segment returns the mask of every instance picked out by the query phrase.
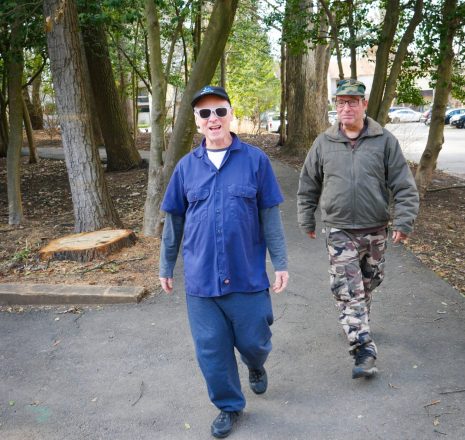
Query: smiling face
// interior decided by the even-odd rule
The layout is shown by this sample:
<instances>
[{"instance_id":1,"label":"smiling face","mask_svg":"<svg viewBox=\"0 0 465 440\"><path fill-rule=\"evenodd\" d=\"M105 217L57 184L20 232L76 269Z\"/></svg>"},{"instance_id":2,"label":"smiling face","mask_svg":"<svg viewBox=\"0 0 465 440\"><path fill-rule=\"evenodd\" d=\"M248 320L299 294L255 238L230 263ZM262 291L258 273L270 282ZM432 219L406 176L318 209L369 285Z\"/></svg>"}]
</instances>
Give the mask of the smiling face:
<instances>
[{"instance_id":1,"label":"smiling face","mask_svg":"<svg viewBox=\"0 0 465 440\"><path fill-rule=\"evenodd\" d=\"M356 106L352 107L346 102L343 107L337 106L338 120L342 125L344 129L353 130L362 130L364 122L364 117L368 102L360 96L343 95L341 96L337 96L336 103L338 100L343 101L358 101Z\"/></svg>"},{"instance_id":2,"label":"smiling face","mask_svg":"<svg viewBox=\"0 0 465 440\"><path fill-rule=\"evenodd\" d=\"M230 125L233 118L232 110L228 101L217 96L213 95L207 95L197 102L194 109L196 123L206 140L206 147L212 149L221 149L229 146L232 142L232 137L230 133ZM208 119L201 118L198 113L200 109L215 109L219 107L225 107L229 109L225 117L219 117L212 111Z\"/></svg>"}]
</instances>

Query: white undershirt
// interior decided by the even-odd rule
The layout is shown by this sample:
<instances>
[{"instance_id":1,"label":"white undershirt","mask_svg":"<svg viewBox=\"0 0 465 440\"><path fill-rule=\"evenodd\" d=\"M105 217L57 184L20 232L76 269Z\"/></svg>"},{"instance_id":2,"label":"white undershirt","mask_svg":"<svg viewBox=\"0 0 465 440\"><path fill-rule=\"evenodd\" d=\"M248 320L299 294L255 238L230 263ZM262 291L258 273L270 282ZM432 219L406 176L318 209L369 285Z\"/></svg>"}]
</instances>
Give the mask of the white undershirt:
<instances>
[{"instance_id":1,"label":"white undershirt","mask_svg":"<svg viewBox=\"0 0 465 440\"><path fill-rule=\"evenodd\" d=\"M207 154L209 159L215 166L218 170L220 168L227 150L229 147L228 148L217 150L207 149Z\"/></svg>"}]
</instances>

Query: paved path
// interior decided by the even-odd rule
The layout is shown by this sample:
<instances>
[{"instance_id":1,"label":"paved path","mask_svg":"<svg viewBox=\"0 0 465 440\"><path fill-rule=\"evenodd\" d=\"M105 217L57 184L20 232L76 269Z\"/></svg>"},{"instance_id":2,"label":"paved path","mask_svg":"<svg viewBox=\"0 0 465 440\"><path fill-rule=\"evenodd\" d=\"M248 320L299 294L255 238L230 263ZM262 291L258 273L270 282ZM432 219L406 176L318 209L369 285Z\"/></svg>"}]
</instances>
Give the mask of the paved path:
<instances>
[{"instance_id":1,"label":"paved path","mask_svg":"<svg viewBox=\"0 0 465 440\"><path fill-rule=\"evenodd\" d=\"M295 197L298 173L285 165L274 163L286 197L283 213L290 255L291 284L287 293L273 296L275 318L273 342L274 348L267 364L270 381L269 390L262 396L256 396L247 389L246 370L241 364L241 374L248 403L245 414L230 438L237 440L419 440L440 439L457 440L465 438L465 300L461 295L430 271L401 246L388 249L386 280L375 295L372 314L372 326L379 349L379 376L373 380L351 380L352 365L328 288L327 259L321 234L316 241L307 240L296 228ZM181 273L178 267L174 295L157 294L138 304L83 308L84 314L58 313L65 308L52 308L0 315L0 439L5 440L81 440L85 439L202 440L210 438L209 425L218 412L209 403L202 377L197 366L187 323Z\"/></svg>"}]
</instances>

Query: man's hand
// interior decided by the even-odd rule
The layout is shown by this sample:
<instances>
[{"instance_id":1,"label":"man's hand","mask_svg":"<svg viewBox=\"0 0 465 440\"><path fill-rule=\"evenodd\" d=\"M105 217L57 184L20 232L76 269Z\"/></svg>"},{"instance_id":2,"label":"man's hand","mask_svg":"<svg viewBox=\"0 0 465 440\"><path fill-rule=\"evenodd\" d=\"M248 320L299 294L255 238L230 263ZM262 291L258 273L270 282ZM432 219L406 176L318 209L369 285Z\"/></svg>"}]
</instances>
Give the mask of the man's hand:
<instances>
[{"instance_id":1,"label":"man's hand","mask_svg":"<svg viewBox=\"0 0 465 440\"><path fill-rule=\"evenodd\" d=\"M312 239L315 239L316 237L316 232L314 231L309 231L311 232L307 232L308 237Z\"/></svg>"},{"instance_id":2,"label":"man's hand","mask_svg":"<svg viewBox=\"0 0 465 440\"><path fill-rule=\"evenodd\" d=\"M400 243L404 242L408 239L408 235L400 231L394 230L392 234L392 239L393 243Z\"/></svg>"},{"instance_id":3,"label":"man's hand","mask_svg":"<svg viewBox=\"0 0 465 440\"><path fill-rule=\"evenodd\" d=\"M287 286L289 277L288 271L276 271L275 274L275 281L272 287L272 290L276 293L280 293L285 290Z\"/></svg>"},{"instance_id":4,"label":"man's hand","mask_svg":"<svg viewBox=\"0 0 465 440\"><path fill-rule=\"evenodd\" d=\"M160 277L159 279L163 290L168 294L170 294L173 290L173 278L164 278Z\"/></svg>"}]
</instances>

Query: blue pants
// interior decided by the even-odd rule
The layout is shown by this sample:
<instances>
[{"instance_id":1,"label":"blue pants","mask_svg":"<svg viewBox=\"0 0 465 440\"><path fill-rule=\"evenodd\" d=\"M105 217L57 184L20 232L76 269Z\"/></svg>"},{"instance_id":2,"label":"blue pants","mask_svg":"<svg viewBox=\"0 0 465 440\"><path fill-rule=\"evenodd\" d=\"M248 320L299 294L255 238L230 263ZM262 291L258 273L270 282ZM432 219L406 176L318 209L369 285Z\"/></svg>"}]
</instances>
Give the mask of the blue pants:
<instances>
[{"instance_id":1,"label":"blue pants","mask_svg":"<svg viewBox=\"0 0 465 440\"><path fill-rule=\"evenodd\" d=\"M256 293L233 293L223 296L210 298L187 295L187 303L188 315L198 361L200 367L206 381L210 400L218 409L226 411L238 411L244 409L245 401L241 388L234 348L238 350L244 363L250 368L257 369L263 366L272 348L270 326L273 322L271 299L267 289Z\"/></svg>"}]
</instances>

